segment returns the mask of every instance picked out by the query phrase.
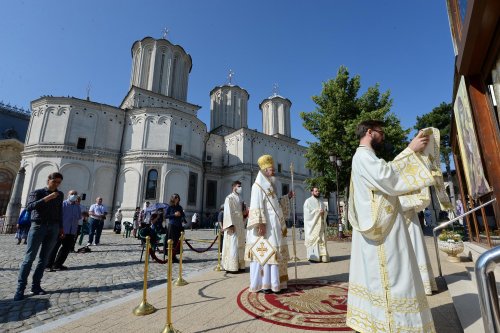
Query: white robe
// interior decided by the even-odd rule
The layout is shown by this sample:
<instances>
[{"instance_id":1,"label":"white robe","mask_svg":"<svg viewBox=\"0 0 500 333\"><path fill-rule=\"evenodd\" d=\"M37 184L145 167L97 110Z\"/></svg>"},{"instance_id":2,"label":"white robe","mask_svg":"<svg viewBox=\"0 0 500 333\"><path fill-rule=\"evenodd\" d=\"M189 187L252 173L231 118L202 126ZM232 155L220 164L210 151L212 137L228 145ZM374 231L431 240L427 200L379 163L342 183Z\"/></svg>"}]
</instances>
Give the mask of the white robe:
<instances>
[{"instance_id":1,"label":"white robe","mask_svg":"<svg viewBox=\"0 0 500 333\"><path fill-rule=\"evenodd\" d=\"M432 316L427 301L421 276L398 196L433 184L434 180L427 167L415 153L408 148L405 152L405 157L389 163L377 158L373 150L360 145L353 158L349 204L349 220L353 227L346 325L360 332L435 332Z\"/></svg>"},{"instance_id":2,"label":"white robe","mask_svg":"<svg viewBox=\"0 0 500 333\"><path fill-rule=\"evenodd\" d=\"M287 288L288 276L288 263L289 257L288 246L286 240L286 228L285 219L288 215L289 211L289 202L288 197L284 197L279 200L274 186L269 179L259 172L252 187L251 198L249 212L249 218L247 226L246 257L250 261L250 283L249 292L256 292L265 289L270 289L277 292L283 289ZM266 225L266 232L265 237L277 252L271 257L265 265L261 267L258 261L252 255L251 248L255 243L259 237L257 230L257 226L260 222Z\"/></svg>"},{"instance_id":3,"label":"white robe","mask_svg":"<svg viewBox=\"0 0 500 333\"><path fill-rule=\"evenodd\" d=\"M326 257L326 260L330 259L327 251L326 230L326 219L327 217L326 208L323 202L313 196L312 196L304 202L303 210L304 218L304 231L305 239L304 244L306 247L308 260L317 261L321 261L322 256ZM322 217L320 214L321 208L324 212Z\"/></svg>"},{"instance_id":4,"label":"white robe","mask_svg":"<svg viewBox=\"0 0 500 333\"><path fill-rule=\"evenodd\" d=\"M424 286L426 295L432 295L432 292L438 290L437 286L430 261L430 259L425 242L425 240L417 213L413 211L407 218L408 229L410 237L415 253L421 277L423 281Z\"/></svg>"},{"instance_id":5,"label":"white robe","mask_svg":"<svg viewBox=\"0 0 500 333\"><path fill-rule=\"evenodd\" d=\"M245 263L244 259L245 251L245 229L242 208L243 203L239 195L233 192L226 197L224 204L223 226L224 234L224 240L222 252L222 266L224 270L236 272L240 269L245 269ZM230 236L228 232L228 228L233 226L233 232Z\"/></svg>"}]
</instances>

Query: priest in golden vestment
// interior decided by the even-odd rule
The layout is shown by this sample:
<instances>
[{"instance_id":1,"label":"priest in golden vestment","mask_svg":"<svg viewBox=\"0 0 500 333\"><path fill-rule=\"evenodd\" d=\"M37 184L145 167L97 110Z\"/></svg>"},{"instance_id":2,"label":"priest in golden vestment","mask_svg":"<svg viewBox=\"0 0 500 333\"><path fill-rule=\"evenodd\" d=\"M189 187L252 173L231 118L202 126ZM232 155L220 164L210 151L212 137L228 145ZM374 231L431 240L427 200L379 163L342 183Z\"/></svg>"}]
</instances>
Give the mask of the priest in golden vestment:
<instances>
[{"instance_id":1,"label":"priest in golden vestment","mask_svg":"<svg viewBox=\"0 0 500 333\"><path fill-rule=\"evenodd\" d=\"M278 293L282 290L287 288L288 276L288 263L289 257L288 248L286 240L287 229L285 220L289 213L289 198L293 196L293 191L279 200L274 181L275 170L273 158L269 155L263 155L258 160L258 164L260 169L252 187L248 221L247 226L246 257L250 262L250 292ZM263 266L251 249L261 237L265 238L272 249L267 248L262 250L268 252L273 249L273 254Z\"/></svg>"},{"instance_id":2,"label":"priest in golden vestment","mask_svg":"<svg viewBox=\"0 0 500 333\"><path fill-rule=\"evenodd\" d=\"M353 227L346 325L361 333L376 332L435 332L434 325L416 258L405 221L403 210L399 200L400 196L419 190L434 184L434 178L420 153L427 145L429 138L421 130L399 157L389 163L376 157L375 151L382 147L384 139L383 122L372 120L360 122L355 132L360 139L360 144L353 158L349 200L350 204L349 219Z\"/></svg>"}]
</instances>

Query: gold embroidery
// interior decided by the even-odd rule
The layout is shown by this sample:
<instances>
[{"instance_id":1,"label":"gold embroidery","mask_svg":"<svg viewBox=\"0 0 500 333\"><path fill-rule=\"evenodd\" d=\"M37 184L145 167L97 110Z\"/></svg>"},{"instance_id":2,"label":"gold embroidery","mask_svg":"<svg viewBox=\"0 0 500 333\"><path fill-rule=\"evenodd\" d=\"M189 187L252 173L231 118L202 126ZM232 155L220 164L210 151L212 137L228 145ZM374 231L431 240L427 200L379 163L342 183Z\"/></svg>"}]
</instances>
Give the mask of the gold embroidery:
<instances>
[{"instance_id":1,"label":"gold embroidery","mask_svg":"<svg viewBox=\"0 0 500 333\"><path fill-rule=\"evenodd\" d=\"M347 311L347 315L346 324L353 329L357 331L364 332L375 332L380 333L387 332L410 333L435 333L434 322L430 321L422 326L414 326L410 327L397 325L391 329L382 322L377 320L367 313L358 308L349 305Z\"/></svg>"},{"instance_id":2,"label":"gold embroidery","mask_svg":"<svg viewBox=\"0 0 500 333\"><path fill-rule=\"evenodd\" d=\"M409 314L414 313L419 313L428 309L429 307L425 295L421 295L420 297L414 298L399 298L391 296L390 298L391 302L391 307L390 311L393 313L405 313ZM373 293L363 286L355 284L349 283L349 296L355 296L361 299L363 299L369 302L371 306L382 308L385 308L387 301L387 297L385 292L384 295L380 294Z\"/></svg>"}]
</instances>

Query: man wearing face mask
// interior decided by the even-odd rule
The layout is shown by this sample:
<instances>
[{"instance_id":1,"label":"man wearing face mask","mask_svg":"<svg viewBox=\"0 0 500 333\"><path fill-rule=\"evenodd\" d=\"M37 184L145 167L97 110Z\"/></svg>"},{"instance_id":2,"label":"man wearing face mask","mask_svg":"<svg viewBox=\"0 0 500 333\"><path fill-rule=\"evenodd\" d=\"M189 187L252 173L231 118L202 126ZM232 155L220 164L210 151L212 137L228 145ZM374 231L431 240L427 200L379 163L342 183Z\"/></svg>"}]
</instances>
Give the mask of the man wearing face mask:
<instances>
[{"instance_id":1,"label":"man wearing face mask","mask_svg":"<svg viewBox=\"0 0 500 333\"><path fill-rule=\"evenodd\" d=\"M326 236L326 219L327 215L324 203L320 199L320 192L318 187L313 187L311 191L311 197L305 201L303 210L304 214L304 229L305 239L304 244L307 250L307 256L309 261L318 262L320 261L325 262L329 262L329 257L327 249Z\"/></svg>"},{"instance_id":2,"label":"man wearing face mask","mask_svg":"<svg viewBox=\"0 0 500 333\"><path fill-rule=\"evenodd\" d=\"M245 254L245 236L244 217L248 214L248 210L244 208L244 204L241 195L242 192L241 181L234 181L232 185L232 193L227 196L224 203L223 225L224 237L225 240L223 244L222 253L222 266L227 272L234 273L245 271L244 252Z\"/></svg>"},{"instance_id":3,"label":"man wearing face mask","mask_svg":"<svg viewBox=\"0 0 500 333\"><path fill-rule=\"evenodd\" d=\"M81 217L81 210L80 205L78 202L78 193L74 190L70 190L68 193L68 199L63 201L62 207L63 223L63 227L64 233L59 238L54 248L47 264L47 270L51 272L57 270L65 270L68 268L63 265L69 254L72 251L75 238L77 234L78 226L78 222Z\"/></svg>"}]
</instances>

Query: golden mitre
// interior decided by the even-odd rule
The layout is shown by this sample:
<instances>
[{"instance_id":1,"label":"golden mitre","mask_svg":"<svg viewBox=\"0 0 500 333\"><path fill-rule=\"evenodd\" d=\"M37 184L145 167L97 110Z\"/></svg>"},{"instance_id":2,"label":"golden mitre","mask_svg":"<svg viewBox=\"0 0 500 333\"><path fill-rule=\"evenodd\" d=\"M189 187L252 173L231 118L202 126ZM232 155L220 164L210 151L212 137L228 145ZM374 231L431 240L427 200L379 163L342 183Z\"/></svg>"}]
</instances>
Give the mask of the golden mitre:
<instances>
[{"instance_id":1,"label":"golden mitre","mask_svg":"<svg viewBox=\"0 0 500 333\"><path fill-rule=\"evenodd\" d=\"M261 170L265 170L266 169L274 166L274 164L273 157L270 155L262 155L258 160L258 164Z\"/></svg>"}]
</instances>

